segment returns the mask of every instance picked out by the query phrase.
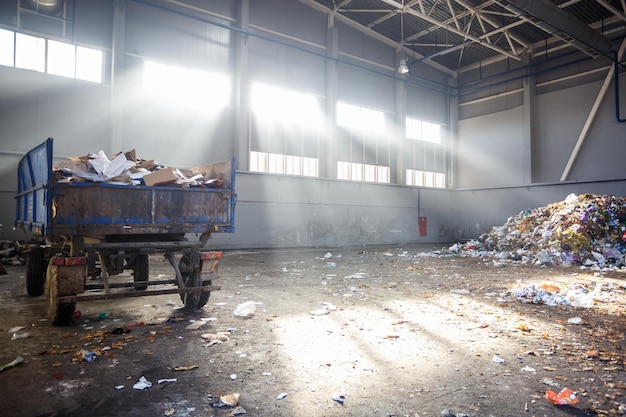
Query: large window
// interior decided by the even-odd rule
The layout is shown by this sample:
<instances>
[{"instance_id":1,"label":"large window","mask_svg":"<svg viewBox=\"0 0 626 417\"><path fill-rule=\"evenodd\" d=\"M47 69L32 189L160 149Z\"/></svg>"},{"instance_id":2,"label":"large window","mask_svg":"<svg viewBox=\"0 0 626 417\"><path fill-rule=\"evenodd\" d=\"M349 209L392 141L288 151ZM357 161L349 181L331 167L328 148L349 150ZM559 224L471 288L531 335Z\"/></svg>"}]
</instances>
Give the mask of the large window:
<instances>
[{"instance_id":1,"label":"large window","mask_svg":"<svg viewBox=\"0 0 626 417\"><path fill-rule=\"evenodd\" d=\"M445 174L437 172L426 171L410 169L406 169L406 185L429 187L442 188L446 188L445 179Z\"/></svg>"},{"instance_id":2,"label":"large window","mask_svg":"<svg viewBox=\"0 0 626 417\"><path fill-rule=\"evenodd\" d=\"M341 129L334 143L335 151L338 160L337 167L337 178L344 180L390 183L390 149L385 130L385 113L379 110L375 110L344 102L337 102L337 124Z\"/></svg>"},{"instance_id":3,"label":"large window","mask_svg":"<svg viewBox=\"0 0 626 417\"><path fill-rule=\"evenodd\" d=\"M281 88L261 83L253 83L251 87L251 105L252 113L250 135L250 171L306 176L319 176L319 140L322 129L323 120L319 98L310 94Z\"/></svg>"},{"instance_id":4,"label":"large window","mask_svg":"<svg viewBox=\"0 0 626 417\"><path fill-rule=\"evenodd\" d=\"M102 83L103 65L103 52L100 50L78 46L41 37L0 29L0 65L13 67L99 83Z\"/></svg>"},{"instance_id":5,"label":"large window","mask_svg":"<svg viewBox=\"0 0 626 417\"><path fill-rule=\"evenodd\" d=\"M358 181L389 183L390 181L390 167L367 164L349 162L339 161L337 168L337 175L338 179Z\"/></svg>"},{"instance_id":6,"label":"large window","mask_svg":"<svg viewBox=\"0 0 626 417\"><path fill-rule=\"evenodd\" d=\"M446 188L445 161L445 155L442 143L442 126L439 124L423 120L413 117L406 117L406 130L405 134L406 138L403 147L403 155L405 168L405 181L406 185L442 188Z\"/></svg>"},{"instance_id":7,"label":"large window","mask_svg":"<svg viewBox=\"0 0 626 417\"><path fill-rule=\"evenodd\" d=\"M201 111L221 109L230 103L230 81L225 75L207 72L196 69L148 61L144 62L143 86L145 93L173 102L188 109Z\"/></svg>"},{"instance_id":8,"label":"large window","mask_svg":"<svg viewBox=\"0 0 626 417\"><path fill-rule=\"evenodd\" d=\"M383 132L385 128L385 121L383 112L354 105L342 102L337 103L337 125L348 128L348 129L365 131L379 133Z\"/></svg>"},{"instance_id":9,"label":"large window","mask_svg":"<svg viewBox=\"0 0 626 417\"><path fill-rule=\"evenodd\" d=\"M286 155L252 151L250 153L250 171L304 176L310 176L314 177L319 175L318 158L310 158L299 156Z\"/></svg>"},{"instance_id":10,"label":"large window","mask_svg":"<svg viewBox=\"0 0 626 417\"><path fill-rule=\"evenodd\" d=\"M441 127L437 124L409 117L406 117L406 138L435 143L441 143Z\"/></svg>"}]
</instances>

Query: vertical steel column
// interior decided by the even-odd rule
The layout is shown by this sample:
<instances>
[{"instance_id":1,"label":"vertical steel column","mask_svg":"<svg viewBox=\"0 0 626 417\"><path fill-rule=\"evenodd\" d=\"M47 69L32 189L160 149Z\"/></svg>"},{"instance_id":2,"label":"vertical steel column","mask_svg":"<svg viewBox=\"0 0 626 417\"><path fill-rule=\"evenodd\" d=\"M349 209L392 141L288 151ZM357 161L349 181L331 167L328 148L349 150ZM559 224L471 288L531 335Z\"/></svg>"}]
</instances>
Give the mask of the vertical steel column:
<instances>
[{"instance_id":1,"label":"vertical steel column","mask_svg":"<svg viewBox=\"0 0 626 417\"><path fill-rule=\"evenodd\" d=\"M233 34L233 47L234 52L233 57L234 88L235 108L235 123L234 121L235 139L233 145L233 151L237 158L239 169L248 170L249 166L250 144L250 125L251 120L249 75L248 50L249 12L249 0L238 0L238 7L237 14L239 31Z\"/></svg>"}]
</instances>

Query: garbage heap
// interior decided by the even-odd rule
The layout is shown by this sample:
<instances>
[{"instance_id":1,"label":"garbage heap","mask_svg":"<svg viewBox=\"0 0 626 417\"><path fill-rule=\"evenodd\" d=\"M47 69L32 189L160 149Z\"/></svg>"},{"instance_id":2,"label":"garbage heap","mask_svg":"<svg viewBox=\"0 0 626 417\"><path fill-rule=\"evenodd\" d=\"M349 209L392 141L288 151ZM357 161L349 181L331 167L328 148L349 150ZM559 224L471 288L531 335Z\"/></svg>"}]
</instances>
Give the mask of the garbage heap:
<instances>
[{"instance_id":1,"label":"garbage heap","mask_svg":"<svg viewBox=\"0 0 626 417\"><path fill-rule=\"evenodd\" d=\"M493 227L490 232L468 242L451 246L449 251L469 256L494 256L501 260L511 260L526 264L546 265L578 265L595 269L610 268L620 268L626 264L626 198L612 195L570 194L564 201L553 203L547 206L523 211L507 220L504 225Z\"/></svg>"},{"instance_id":2,"label":"garbage heap","mask_svg":"<svg viewBox=\"0 0 626 417\"><path fill-rule=\"evenodd\" d=\"M110 160L102 150L95 154L89 154L79 157L74 157L55 163L52 168L55 175L55 181L70 182L97 182L122 185L144 185L151 186L164 185L169 186L192 187L202 186L210 188L218 188L222 186L223 179L210 177L209 166L205 165L188 169L180 169L166 166L154 161L137 158L134 149L127 152L119 153Z\"/></svg>"}]
</instances>

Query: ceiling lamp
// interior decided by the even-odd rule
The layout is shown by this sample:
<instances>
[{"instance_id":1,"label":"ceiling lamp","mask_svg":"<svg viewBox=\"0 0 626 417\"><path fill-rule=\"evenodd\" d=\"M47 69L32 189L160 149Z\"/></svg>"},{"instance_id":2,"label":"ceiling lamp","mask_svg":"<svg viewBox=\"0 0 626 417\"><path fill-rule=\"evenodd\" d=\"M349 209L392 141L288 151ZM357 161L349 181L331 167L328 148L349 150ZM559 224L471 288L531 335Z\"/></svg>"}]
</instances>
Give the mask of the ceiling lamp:
<instances>
[{"instance_id":1,"label":"ceiling lamp","mask_svg":"<svg viewBox=\"0 0 626 417\"><path fill-rule=\"evenodd\" d=\"M402 74L406 74L409 73L409 68L405 59L401 59L400 62L398 69L398 73Z\"/></svg>"}]
</instances>

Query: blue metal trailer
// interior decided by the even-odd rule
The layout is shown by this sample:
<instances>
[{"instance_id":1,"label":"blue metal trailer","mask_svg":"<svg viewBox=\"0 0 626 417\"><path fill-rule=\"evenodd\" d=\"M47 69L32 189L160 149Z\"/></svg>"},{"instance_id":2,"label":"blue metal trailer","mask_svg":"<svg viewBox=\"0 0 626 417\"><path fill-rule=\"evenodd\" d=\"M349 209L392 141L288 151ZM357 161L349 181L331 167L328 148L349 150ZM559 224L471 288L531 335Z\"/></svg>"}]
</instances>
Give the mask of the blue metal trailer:
<instances>
[{"instance_id":1,"label":"blue metal trailer","mask_svg":"<svg viewBox=\"0 0 626 417\"><path fill-rule=\"evenodd\" d=\"M33 234L37 241L32 245L28 256L26 278L27 290L30 296L46 295L48 318L53 324L62 325L71 322L77 301L179 293L186 307L192 309L200 308L207 303L211 291L220 289L212 283L218 278L217 271L221 252L202 250L212 233L233 233L235 216L235 159L203 166L204 171L213 178L221 178L220 188L167 186L123 185L100 182L61 182L53 169L53 139L50 138L27 153L19 163L16 202L15 226ZM149 280L149 254L162 253L169 261L175 271L175 280ZM112 276L123 277L126 270L132 271L132 280L112 279ZM199 240L189 240L188 236L196 234Z\"/></svg>"}]
</instances>

